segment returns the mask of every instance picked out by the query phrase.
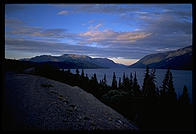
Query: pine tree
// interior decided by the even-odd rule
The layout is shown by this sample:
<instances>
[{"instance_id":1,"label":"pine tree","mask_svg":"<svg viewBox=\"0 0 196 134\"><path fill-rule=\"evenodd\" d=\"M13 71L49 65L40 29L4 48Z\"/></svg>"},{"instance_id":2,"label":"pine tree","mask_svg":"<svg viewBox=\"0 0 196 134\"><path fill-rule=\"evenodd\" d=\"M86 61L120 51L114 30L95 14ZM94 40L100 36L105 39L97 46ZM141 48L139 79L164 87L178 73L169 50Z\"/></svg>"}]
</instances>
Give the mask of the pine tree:
<instances>
[{"instance_id":1,"label":"pine tree","mask_svg":"<svg viewBox=\"0 0 196 134\"><path fill-rule=\"evenodd\" d=\"M82 68L82 71L80 81L81 88L83 88L84 90L86 82L85 80L84 71Z\"/></svg>"},{"instance_id":2,"label":"pine tree","mask_svg":"<svg viewBox=\"0 0 196 134\"><path fill-rule=\"evenodd\" d=\"M98 83L96 75L96 74L95 72L92 78L92 80L95 81L93 82L97 84Z\"/></svg>"},{"instance_id":3,"label":"pine tree","mask_svg":"<svg viewBox=\"0 0 196 134\"><path fill-rule=\"evenodd\" d=\"M177 101L177 97L173 84L173 77L171 71L169 74L168 90L167 95L169 100L167 100L171 103L176 103Z\"/></svg>"},{"instance_id":4,"label":"pine tree","mask_svg":"<svg viewBox=\"0 0 196 134\"><path fill-rule=\"evenodd\" d=\"M143 95L146 96L148 95L149 83L149 79L150 77L149 72L149 68L150 67L146 66L146 70L144 78L143 86L142 87L143 91Z\"/></svg>"},{"instance_id":5,"label":"pine tree","mask_svg":"<svg viewBox=\"0 0 196 134\"><path fill-rule=\"evenodd\" d=\"M76 74L79 75L79 71L80 70L76 69Z\"/></svg>"},{"instance_id":6,"label":"pine tree","mask_svg":"<svg viewBox=\"0 0 196 134\"><path fill-rule=\"evenodd\" d=\"M158 95L158 93L156 91L155 78L156 80L155 75L155 69L152 69L149 79L149 90L150 90L148 95L154 97Z\"/></svg>"},{"instance_id":7,"label":"pine tree","mask_svg":"<svg viewBox=\"0 0 196 134\"><path fill-rule=\"evenodd\" d=\"M162 97L166 95L166 92L168 92L168 85L169 79L170 69L168 69L165 75L165 77L162 83L161 89L160 93Z\"/></svg>"},{"instance_id":8,"label":"pine tree","mask_svg":"<svg viewBox=\"0 0 196 134\"><path fill-rule=\"evenodd\" d=\"M112 85L112 89L117 89L117 84L115 72L113 72L113 76Z\"/></svg>"},{"instance_id":9,"label":"pine tree","mask_svg":"<svg viewBox=\"0 0 196 134\"><path fill-rule=\"evenodd\" d=\"M70 73L71 73L70 69L68 69L67 72Z\"/></svg>"},{"instance_id":10,"label":"pine tree","mask_svg":"<svg viewBox=\"0 0 196 134\"><path fill-rule=\"evenodd\" d=\"M136 71L135 73L133 82L133 86L134 96L140 96L141 95L140 90L140 88L137 81Z\"/></svg>"},{"instance_id":11,"label":"pine tree","mask_svg":"<svg viewBox=\"0 0 196 134\"><path fill-rule=\"evenodd\" d=\"M106 74L104 74L104 80L103 78L104 85L107 85Z\"/></svg>"},{"instance_id":12,"label":"pine tree","mask_svg":"<svg viewBox=\"0 0 196 134\"><path fill-rule=\"evenodd\" d=\"M186 86L184 84L183 93L179 98L179 104L190 104L190 100L188 94L188 90Z\"/></svg>"},{"instance_id":13,"label":"pine tree","mask_svg":"<svg viewBox=\"0 0 196 134\"><path fill-rule=\"evenodd\" d=\"M177 102L177 97L173 84L173 78L172 74L169 69L168 69L164 79L162 83L161 89L160 93L161 93L162 102L165 103L169 104L173 104Z\"/></svg>"},{"instance_id":14,"label":"pine tree","mask_svg":"<svg viewBox=\"0 0 196 134\"><path fill-rule=\"evenodd\" d=\"M84 78L84 70L82 69L81 77Z\"/></svg>"},{"instance_id":15,"label":"pine tree","mask_svg":"<svg viewBox=\"0 0 196 134\"><path fill-rule=\"evenodd\" d=\"M130 74L130 88L132 88L133 82L133 77L131 72Z\"/></svg>"},{"instance_id":16,"label":"pine tree","mask_svg":"<svg viewBox=\"0 0 196 134\"><path fill-rule=\"evenodd\" d=\"M79 70L77 68L76 71L76 75L74 75L74 85L80 86L78 85L82 84L79 82L80 80Z\"/></svg>"},{"instance_id":17,"label":"pine tree","mask_svg":"<svg viewBox=\"0 0 196 134\"><path fill-rule=\"evenodd\" d=\"M125 71L123 74L122 87L125 88Z\"/></svg>"},{"instance_id":18,"label":"pine tree","mask_svg":"<svg viewBox=\"0 0 196 134\"><path fill-rule=\"evenodd\" d=\"M119 83L117 84L119 84L118 88L121 89L122 88L121 79L119 76Z\"/></svg>"},{"instance_id":19,"label":"pine tree","mask_svg":"<svg viewBox=\"0 0 196 134\"><path fill-rule=\"evenodd\" d=\"M91 93L96 94L98 87L98 83L96 75L96 73L94 73L89 82L89 89Z\"/></svg>"}]
</instances>

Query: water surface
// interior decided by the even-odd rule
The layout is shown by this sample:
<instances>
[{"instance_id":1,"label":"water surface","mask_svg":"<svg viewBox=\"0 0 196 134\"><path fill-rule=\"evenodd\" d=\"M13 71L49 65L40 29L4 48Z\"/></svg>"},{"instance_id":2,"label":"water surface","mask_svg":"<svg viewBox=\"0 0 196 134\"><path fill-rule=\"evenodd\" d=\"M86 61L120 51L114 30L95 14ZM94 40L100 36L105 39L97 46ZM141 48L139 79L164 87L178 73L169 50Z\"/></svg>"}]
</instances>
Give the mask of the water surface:
<instances>
[{"instance_id":1,"label":"water surface","mask_svg":"<svg viewBox=\"0 0 196 134\"><path fill-rule=\"evenodd\" d=\"M125 72L126 76L130 77L130 73L132 73L134 77L134 73L136 73L138 82L140 86L142 86L145 72L145 69L137 68L111 68L109 69L84 69L84 73L89 75L87 76L90 78L92 77L95 72L98 80L98 81L102 80L104 76L104 74L106 74L107 84L109 85L113 84L112 83L113 72L115 72L117 80L118 83L119 77L121 77L122 82L123 72ZM186 85L188 89L189 96L192 103L192 71L188 70L171 70L173 77L173 79L174 87L178 97L182 94L184 85ZM165 76L167 70L165 69L156 69L156 74L155 72L156 78L156 84L159 88L160 87ZM71 72L74 73L77 71L75 69L71 69ZM79 69L79 70L81 74L81 69Z\"/></svg>"}]
</instances>

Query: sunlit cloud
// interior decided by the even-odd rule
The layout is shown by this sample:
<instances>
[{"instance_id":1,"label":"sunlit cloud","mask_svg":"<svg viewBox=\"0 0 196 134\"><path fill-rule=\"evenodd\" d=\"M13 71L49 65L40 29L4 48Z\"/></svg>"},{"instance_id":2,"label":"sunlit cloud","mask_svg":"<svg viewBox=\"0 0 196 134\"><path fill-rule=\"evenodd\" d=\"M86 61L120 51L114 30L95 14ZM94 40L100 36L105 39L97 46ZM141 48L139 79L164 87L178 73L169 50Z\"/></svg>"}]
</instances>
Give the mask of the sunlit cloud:
<instances>
[{"instance_id":1,"label":"sunlit cloud","mask_svg":"<svg viewBox=\"0 0 196 134\"><path fill-rule=\"evenodd\" d=\"M86 38L88 43L91 43L95 42L101 44L104 42L107 43L120 43L120 45L126 44L129 43L134 42L140 39L143 39L151 35L153 33L138 32L134 31L136 32L116 32L112 30L109 30L105 29L104 31L100 31L98 28L103 25L99 24L97 25L93 28L92 28L88 31L80 34L81 37L85 37Z\"/></svg>"}]
</instances>

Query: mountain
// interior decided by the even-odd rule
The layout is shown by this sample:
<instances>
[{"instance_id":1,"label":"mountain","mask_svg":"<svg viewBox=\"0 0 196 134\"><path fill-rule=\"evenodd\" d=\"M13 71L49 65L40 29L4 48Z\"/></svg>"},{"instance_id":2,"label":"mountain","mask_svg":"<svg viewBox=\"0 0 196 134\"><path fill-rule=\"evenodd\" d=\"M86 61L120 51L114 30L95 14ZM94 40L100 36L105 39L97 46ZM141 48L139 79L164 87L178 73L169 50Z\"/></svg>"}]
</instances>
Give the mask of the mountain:
<instances>
[{"instance_id":1,"label":"mountain","mask_svg":"<svg viewBox=\"0 0 196 134\"><path fill-rule=\"evenodd\" d=\"M84 55L68 54L64 54L60 56L43 55L39 56L38 56L31 58L20 59L22 60L20 61L28 61L40 63L47 62L51 64L60 68L119 68L126 67L125 65L119 64L116 63L111 60L110 60L106 58L92 58L88 56Z\"/></svg>"},{"instance_id":2,"label":"mountain","mask_svg":"<svg viewBox=\"0 0 196 134\"><path fill-rule=\"evenodd\" d=\"M173 69L177 69L188 70L192 69L192 46L190 46L176 50L172 51L170 51L162 53L151 54L144 57L137 62L132 65L129 66L129 68L145 68L147 64L150 68L153 68L166 69L168 68Z\"/></svg>"}]
</instances>

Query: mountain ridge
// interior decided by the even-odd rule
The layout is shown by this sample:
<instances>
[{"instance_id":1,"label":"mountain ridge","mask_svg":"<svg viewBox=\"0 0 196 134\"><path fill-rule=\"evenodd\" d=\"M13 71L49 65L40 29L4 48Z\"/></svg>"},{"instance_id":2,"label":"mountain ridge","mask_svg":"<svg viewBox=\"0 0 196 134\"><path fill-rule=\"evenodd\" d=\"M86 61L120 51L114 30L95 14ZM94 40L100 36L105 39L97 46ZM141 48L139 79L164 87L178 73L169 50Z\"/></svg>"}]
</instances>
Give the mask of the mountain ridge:
<instances>
[{"instance_id":1,"label":"mountain ridge","mask_svg":"<svg viewBox=\"0 0 196 134\"><path fill-rule=\"evenodd\" d=\"M188 70L192 69L192 46L187 46L189 47L186 47L175 50L159 53L151 54L147 55L142 58L137 62L129 66L129 68L145 68L147 64L150 68L165 69L169 68L172 69L183 69Z\"/></svg>"},{"instance_id":2,"label":"mountain ridge","mask_svg":"<svg viewBox=\"0 0 196 134\"><path fill-rule=\"evenodd\" d=\"M19 61L29 61L41 63L42 62L49 62L49 63L62 68L62 67L67 68L123 68L127 66L125 65L116 63L113 61L109 59L105 58L92 58L89 56L84 55L70 54L64 54L60 56L44 55L37 56L30 58L19 59L21 60Z\"/></svg>"}]
</instances>

